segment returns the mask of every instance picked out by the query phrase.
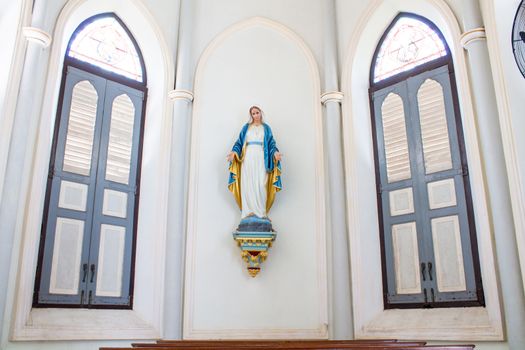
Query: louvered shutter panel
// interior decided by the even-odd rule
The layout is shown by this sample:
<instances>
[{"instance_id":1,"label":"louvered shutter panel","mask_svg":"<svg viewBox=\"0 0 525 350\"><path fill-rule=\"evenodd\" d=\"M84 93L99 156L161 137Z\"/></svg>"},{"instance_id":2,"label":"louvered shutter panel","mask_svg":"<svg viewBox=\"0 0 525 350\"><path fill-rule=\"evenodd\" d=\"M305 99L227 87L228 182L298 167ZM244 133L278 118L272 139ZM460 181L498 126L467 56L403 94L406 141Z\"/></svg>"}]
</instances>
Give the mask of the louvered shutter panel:
<instances>
[{"instance_id":1,"label":"louvered shutter panel","mask_svg":"<svg viewBox=\"0 0 525 350\"><path fill-rule=\"evenodd\" d=\"M413 154L414 150L411 128L409 112L408 93L406 83L402 82L376 92L372 95L374 108L374 123L376 132L378 169L380 181L379 187L380 211L382 215L382 225L385 264L387 273L384 279L385 287L385 298L388 303L406 304L423 303L424 297L420 272L420 259L424 254L419 225L416 215L417 188L414 188L413 173L415 167Z\"/></svg>"},{"instance_id":2,"label":"louvered shutter panel","mask_svg":"<svg viewBox=\"0 0 525 350\"><path fill-rule=\"evenodd\" d=\"M451 76L447 65L420 74L407 80L409 94L412 98L411 115L415 133L414 138L421 144L418 165L418 183L423 212L422 217L427 245L427 271L430 262L432 268L433 283L429 286L431 292L429 301L435 303L462 303L477 302L479 306L483 301L475 234L475 225L473 220L471 199L467 196L469 183L465 154L461 153L462 134L458 127L461 123L454 107L451 83Z\"/></svg>"},{"instance_id":3,"label":"louvered shutter panel","mask_svg":"<svg viewBox=\"0 0 525 350\"><path fill-rule=\"evenodd\" d=\"M444 97L442 86L436 81L432 79L426 79L417 92L417 101L419 110L419 114L425 169L425 173L429 174L441 171L452 169L452 161L445 108Z\"/></svg>"},{"instance_id":4,"label":"louvered shutter panel","mask_svg":"<svg viewBox=\"0 0 525 350\"><path fill-rule=\"evenodd\" d=\"M100 133L106 82L103 78L69 67L65 82L58 131L54 146L55 152L52 161L48 183L48 201L44 215L45 242L43 248L43 255L40 271L40 283L36 287L38 297L37 302L41 304L80 304L84 293L87 279L87 267L89 256L89 244L91 231L98 153L98 141Z\"/></svg>"},{"instance_id":5,"label":"louvered shutter panel","mask_svg":"<svg viewBox=\"0 0 525 350\"><path fill-rule=\"evenodd\" d=\"M383 128L383 135L385 154L387 177L388 182L390 183L411 178L411 173L409 161L409 157L404 108L402 98L398 95L390 92L381 105L381 121Z\"/></svg>"},{"instance_id":6,"label":"louvered shutter panel","mask_svg":"<svg viewBox=\"0 0 525 350\"><path fill-rule=\"evenodd\" d=\"M92 296L91 305L130 305L132 255L134 229L136 210L137 183L141 129L142 104L144 97L143 92L108 81L105 108L104 122L101 140L101 149L95 197L94 229L91 241L92 260L96 265L96 274L95 283L89 286L89 292Z\"/></svg>"},{"instance_id":7,"label":"louvered shutter panel","mask_svg":"<svg viewBox=\"0 0 525 350\"><path fill-rule=\"evenodd\" d=\"M450 76L447 65L420 74L372 93L374 112L374 127L376 135L376 161L379 174L378 180L379 206L382 226L381 231L386 275L383 279L385 292L385 307L408 307L464 305L483 305L483 298L475 240L475 235L471 212L471 200L468 196L468 175L466 171L466 161L460 147L461 132L454 107Z\"/></svg>"}]
</instances>

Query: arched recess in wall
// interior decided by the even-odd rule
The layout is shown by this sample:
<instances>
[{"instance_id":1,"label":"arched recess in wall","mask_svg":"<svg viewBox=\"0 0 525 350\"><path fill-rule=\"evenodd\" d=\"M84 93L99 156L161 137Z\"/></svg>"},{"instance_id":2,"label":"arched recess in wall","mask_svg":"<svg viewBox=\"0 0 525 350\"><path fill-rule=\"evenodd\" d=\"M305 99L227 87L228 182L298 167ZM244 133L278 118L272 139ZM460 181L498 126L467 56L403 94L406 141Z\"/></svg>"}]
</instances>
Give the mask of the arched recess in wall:
<instances>
[{"instance_id":1,"label":"arched recess in wall","mask_svg":"<svg viewBox=\"0 0 525 350\"><path fill-rule=\"evenodd\" d=\"M256 17L236 24L224 31L213 40L202 54L196 73L194 110L192 120L191 158L188 213L186 273L184 311L184 339L211 338L327 338L327 329L324 185L319 71L312 53L301 38L283 25L264 18ZM240 213L227 187L227 163L225 159L243 124L248 121L248 107L259 104L265 113L265 121L271 126L279 148L285 154L283 162L283 191L279 192L269 215L279 236L256 279L251 279L245 270L238 248L229 236L239 223ZM304 288L304 294L288 298L298 280ZM217 304L216 300L225 300L236 294L235 306L225 303ZM210 307L215 310L215 317L209 318ZM209 284L214 286L214 292L209 294ZM261 315L254 319L249 314Z\"/></svg>"},{"instance_id":2,"label":"arched recess in wall","mask_svg":"<svg viewBox=\"0 0 525 350\"><path fill-rule=\"evenodd\" d=\"M374 1L365 9L348 46L343 66L342 87L345 97L343 105L343 131L346 173L348 215L349 245L352 273L352 288L355 332L357 337L386 337L420 339L489 340L501 340L503 336L496 278L493 248L487 218L487 208L471 98L468 88L468 76L462 48L459 42L461 31L454 14L445 2L440 0L422 1L394 1L387 4L381 1ZM441 30L450 48L454 62L467 155L470 167L479 252L481 258L486 300L486 307L476 307L462 312L463 319L459 321L458 309L429 310L424 314L419 310L384 310L383 293L376 191L372 133L369 100L369 74L375 49L382 35L399 12L411 12L429 19ZM406 328L395 324L395 319L411 319L415 322ZM473 320L477 320L477 327L471 327Z\"/></svg>"},{"instance_id":3,"label":"arched recess in wall","mask_svg":"<svg viewBox=\"0 0 525 350\"><path fill-rule=\"evenodd\" d=\"M517 136L523 128L523 119L521 118L524 102L520 93L525 84L512 55L502 55L501 52L511 52L512 44L508 37L512 27L513 20L520 2L516 1L508 2L496 2L484 1L482 3L486 33L492 40L487 40L491 64L500 119L500 123L507 167L516 232L516 238L520 256L522 279L525 287L525 186L523 181L524 175L523 158L523 140Z\"/></svg>"},{"instance_id":4,"label":"arched recess in wall","mask_svg":"<svg viewBox=\"0 0 525 350\"><path fill-rule=\"evenodd\" d=\"M101 1L72 0L66 4L56 21L42 109L32 170L33 180L30 185L26 219L24 225L19 264L18 296L14 307L15 317L12 333L15 340L64 339L146 339L157 338L161 335L164 259L164 243L166 231L167 203L166 195L169 175L170 117L170 109L166 94L173 85L174 69L169 50L162 33L153 16L141 1L135 0L124 6L117 0ZM39 237L39 228L42 218L47 170L55 119L64 54L70 37L77 26L89 17L106 12L113 12L125 23L144 54L145 69L148 73L148 100L146 105L142 162L141 188L137 232L137 247L133 309L117 311L84 310L80 318L76 309L63 309L53 310L60 315L53 320L48 309L31 309L33 283ZM108 317L116 322L100 322ZM86 327L93 331L87 332L78 331ZM70 322L76 319L82 324Z\"/></svg>"}]
</instances>

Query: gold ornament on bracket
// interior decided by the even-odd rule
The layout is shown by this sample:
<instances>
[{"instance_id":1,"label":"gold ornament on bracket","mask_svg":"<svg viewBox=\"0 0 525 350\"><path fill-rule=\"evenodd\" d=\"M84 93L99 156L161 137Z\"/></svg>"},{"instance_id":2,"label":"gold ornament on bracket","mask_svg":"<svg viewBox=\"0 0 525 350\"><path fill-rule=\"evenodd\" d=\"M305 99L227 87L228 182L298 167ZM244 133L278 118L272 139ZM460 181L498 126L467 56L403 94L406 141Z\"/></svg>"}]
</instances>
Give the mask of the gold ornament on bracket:
<instances>
[{"instance_id":1,"label":"gold ornament on bracket","mask_svg":"<svg viewBox=\"0 0 525 350\"><path fill-rule=\"evenodd\" d=\"M264 232L249 232L237 231L233 233L234 240L241 249L241 257L246 263L248 272L251 277L256 277L260 271L261 267L260 266L266 259L268 255L268 251L276 237L276 233L272 231Z\"/></svg>"}]
</instances>

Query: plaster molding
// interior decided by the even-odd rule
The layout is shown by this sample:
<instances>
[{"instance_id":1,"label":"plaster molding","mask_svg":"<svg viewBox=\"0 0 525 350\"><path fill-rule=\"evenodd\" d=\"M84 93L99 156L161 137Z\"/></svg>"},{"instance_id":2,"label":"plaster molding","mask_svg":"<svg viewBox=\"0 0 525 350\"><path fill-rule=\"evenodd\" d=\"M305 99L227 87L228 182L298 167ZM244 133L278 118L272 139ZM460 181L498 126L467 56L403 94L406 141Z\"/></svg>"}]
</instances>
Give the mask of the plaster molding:
<instances>
[{"instance_id":1,"label":"plaster molding","mask_svg":"<svg viewBox=\"0 0 525 350\"><path fill-rule=\"evenodd\" d=\"M51 35L43 30L40 29L35 27L23 27L22 30L23 36L25 37L27 41L31 42L36 43L44 48L48 48L52 41L52 39Z\"/></svg>"},{"instance_id":2,"label":"plaster molding","mask_svg":"<svg viewBox=\"0 0 525 350\"><path fill-rule=\"evenodd\" d=\"M30 315L31 325L20 329L16 328L11 339L18 341L52 340L111 339L157 339L161 337L160 332L152 325L145 322L139 314L132 310L97 310L81 309L82 326L79 327L77 319L80 311L73 309L45 308L32 309Z\"/></svg>"},{"instance_id":3,"label":"plaster molding","mask_svg":"<svg viewBox=\"0 0 525 350\"><path fill-rule=\"evenodd\" d=\"M341 92L337 91L330 91L328 92L322 93L320 98L323 105L327 104L329 102L333 102L342 103L344 96L345 95Z\"/></svg>"},{"instance_id":4,"label":"plaster molding","mask_svg":"<svg viewBox=\"0 0 525 350\"><path fill-rule=\"evenodd\" d=\"M354 328L356 338L376 338L380 337L406 339L463 340L503 340L504 336L494 250L488 207L472 99L465 56L459 38L462 31L453 12L445 0L394 0L387 5L381 0L373 0L362 13L349 43L342 69L342 89L344 96L342 125L347 197L349 245L351 264ZM371 225L369 221L378 216L376 199L371 200L368 191L375 191L375 183L367 184L366 178L375 176L371 135L370 107L368 97L369 75L363 72L364 67L371 67L374 49L362 42L377 42L396 14L403 11L410 11L431 19L440 27L449 45L454 60L463 128L471 179L471 185L476 223L478 244L486 304L486 308L449 308L436 310L384 310L381 289L380 239L375 239L379 225ZM371 272L379 274L379 279L370 277ZM406 319L415 321L407 324Z\"/></svg>"},{"instance_id":5,"label":"plaster molding","mask_svg":"<svg viewBox=\"0 0 525 350\"><path fill-rule=\"evenodd\" d=\"M1 117L0 120L0 198L3 192L4 180L7 167L9 148L16 110L18 95L21 83L25 59L26 43L23 39L23 27L31 22L31 13L33 1L23 0L20 7L18 24L15 42L13 49L12 59L8 77L8 83L6 86L6 91L3 108L0 112Z\"/></svg>"},{"instance_id":6,"label":"plaster molding","mask_svg":"<svg viewBox=\"0 0 525 350\"><path fill-rule=\"evenodd\" d=\"M460 36L460 42L463 48L468 50L469 46L474 42L479 41L486 41L486 35L485 28L481 27L479 28L475 28L465 32Z\"/></svg>"},{"instance_id":7,"label":"plaster molding","mask_svg":"<svg viewBox=\"0 0 525 350\"><path fill-rule=\"evenodd\" d=\"M284 328L276 329L238 329L198 330L194 328L194 305L195 285L196 235L198 223L193 219L198 209L198 193L199 187L197 181L199 177L199 142L200 118L193 117L192 122L191 148L188 193L188 212L186 256L186 265L184 289L184 302L183 339L245 339L249 337L261 339L328 339L328 296L326 276L326 220L325 175L323 167L316 167L314 177L318 180L315 187L316 199L316 214L319 219L316 224L316 235L318 263L317 270L317 282L319 294L319 316L321 324L318 328L306 329L288 329ZM213 52L234 34L248 28L260 26L272 29L284 36L299 48L304 55L310 70L314 94L319 94L321 85L319 69L313 53L301 37L287 27L275 21L261 17L253 17L230 26L213 39L203 52L198 62L195 77L195 93L198 92L205 67ZM323 143L322 110L319 101L316 97L312 102L312 107L314 111L316 163L323 164ZM192 116L198 116L201 108L200 103L195 103Z\"/></svg>"},{"instance_id":8,"label":"plaster molding","mask_svg":"<svg viewBox=\"0 0 525 350\"><path fill-rule=\"evenodd\" d=\"M194 95L191 91L182 89L175 89L168 92L168 97L171 101L180 100L186 100L186 101L191 103L194 99Z\"/></svg>"}]
</instances>

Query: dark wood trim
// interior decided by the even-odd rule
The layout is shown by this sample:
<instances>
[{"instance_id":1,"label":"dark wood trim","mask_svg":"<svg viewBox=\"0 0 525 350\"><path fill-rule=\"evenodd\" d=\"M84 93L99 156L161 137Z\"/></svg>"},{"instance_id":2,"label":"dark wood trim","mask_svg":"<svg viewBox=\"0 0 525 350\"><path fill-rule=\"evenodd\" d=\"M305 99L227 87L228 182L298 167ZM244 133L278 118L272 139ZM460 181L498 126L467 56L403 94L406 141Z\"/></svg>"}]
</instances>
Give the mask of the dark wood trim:
<instances>
[{"instance_id":1,"label":"dark wood trim","mask_svg":"<svg viewBox=\"0 0 525 350\"><path fill-rule=\"evenodd\" d=\"M50 163L47 175L47 180L45 200L41 230L38 258L33 297L33 308L79 308L102 309L133 309L133 304L134 282L137 234L138 214L139 210L140 184L142 161L147 95L148 88L141 83L104 70L100 68L84 62L68 57L66 57L64 62L56 117L51 151L50 156ZM64 96L68 67L72 66L87 72L143 92L143 96L140 125L140 131L138 151L135 201L134 206L133 232L130 274L129 297L129 303L125 305L119 304L99 304L95 305L79 304L39 303L38 298L42 276L42 271L44 255L47 223L48 219L52 180L52 174L55 164L61 117L63 109Z\"/></svg>"},{"instance_id":2,"label":"dark wood trim","mask_svg":"<svg viewBox=\"0 0 525 350\"><path fill-rule=\"evenodd\" d=\"M139 210L140 186L142 169L142 161L144 138L146 113L147 93L147 88L144 92L141 115L141 120L139 141L138 152L136 182L136 188L134 208L133 233L133 237L131 257L130 277L129 296L129 309L133 308L135 280L134 275L135 277L136 254L137 238L138 218Z\"/></svg>"},{"instance_id":3,"label":"dark wood trim","mask_svg":"<svg viewBox=\"0 0 525 350\"><path fill-rule=\"evenodd\" d=\"M451 301L449 302L433 302L425 303L395 303L397 304L389 303L385 303L384 306L385 309L410 309L441 308L464 307L476 307L485 306L478 301Z\"/></svg>"},{"instance_id":4,"label":"dark wood trim","mask_svg":"<svg viewBox=\"0 0 525 350\"><path fill-rule=\"evenodd\" d=\"M380 239L381 265L383 289L383 302L385 306L388 304L388 285L387 270L385 245L383 213L381 193L380 167L379 162L379 154L377 138L376 126L375 109L373 95L373 91L369 88L369 99L371 118L374 157L375 171L376 193L378 216Z\"/></svg>"},{"instance_id":5,"label":"dark wood trim","mask_svg":"<svg viewBox=\"0 0 525 350\"><path fill-rule=\"evenodd\" d=\"M429 303L399 303L393 304L388 301L388 284L386 264L385 239L385 234L381 193L380 169L378 148L375 110L373 98L373 93L425 72L443 66L448 65L452 97L461 162L464 169L468 169L467 165L465 148L457 90L453 64L449 47L441 32L434 23L423 17L410 13L399 13L386 29L377 46L374 53L369 78L370 83L369 94L370 110L371 114L375 169L376 173L376 190L382 262L381 262L383 286L383 297L385 309L398 308L412 308L470 306L485 306L484 300L479 259L470 184L468 173L464 176L464 186L470 232L469 231L478 301L439 302ZM390 31L401 17L410 17L421 21L429 26L439 37L445 45L447 55L374 83L374 75L377 58L379 51Z\"/></svg>"},{"instance_id":6,"label":"dark wood trim","mask_svg":"<svg viewBox=\"0 0 525 350\"><path fill-rule=\"evenodd\" d=\"M82 304L70 304L50 303L36 303L38 304L33 304L33 308L55 308L78 309L120 309L118 310L127 309L133 309L129 305L125 305L111 304L103 305L99 304L95 305L91 304L92 305Z\"/></svg>"},{"instance_id":7,"label":"dark wood trim","mask_svg":"<svg viewBox=\"0 0 525 350\"><path fill-rule=\"evenodd\" d=\"M471 189L470 184L463 131L453 62L449 55L427 63L417 67L409 71L401 73L377 83L369 88L369 99L371 118L375 170L377 206L378 210L378 220L380 237L381 263L383 287L383 300L385 309L432 308L465 307L474 307L485 306L485 302L483 290L480 265ZM442 66L447 66L450 80L452 98L458 141L461 163L463 167L467 172L463 177L467 211L467 218L469 225L469 234L470 238L477 300L469 301L456 301L425 303L390 303L388 300L388 280L387 276L385 244L385 231L383 217L380 174L379 154L377 138L377 131L375 111L373 96L375 92L393 85L424 72L441 67Z\"/></svg>"},{"instance_id":8,"label":"dark wood trim","mask_svg":"<svg viewBox=\"0 0 525 350\"><path fill-rule=\"evenodd\" d=\"M374 92L408 79L409 78L430 70L449 64L453 60L448 56L444 56L411 69L397 74L373 84L370 88L370 91Z\"/></svg>"},{"instance_id":9,"label":"dark wood trim","mask_svg":"<svg viewBox=\"0 0 525 350\"><path fill-rule=\"evenodd\" d=\"M148 88L142 83L132 79L101 68L86 62L81 61L75 58L67 57L67 55L64 59L64 66L69 66L77 68L84 71L101 77L114 82L136 89L142 91L144 91Z\"/></svg>"}]
</instances>

